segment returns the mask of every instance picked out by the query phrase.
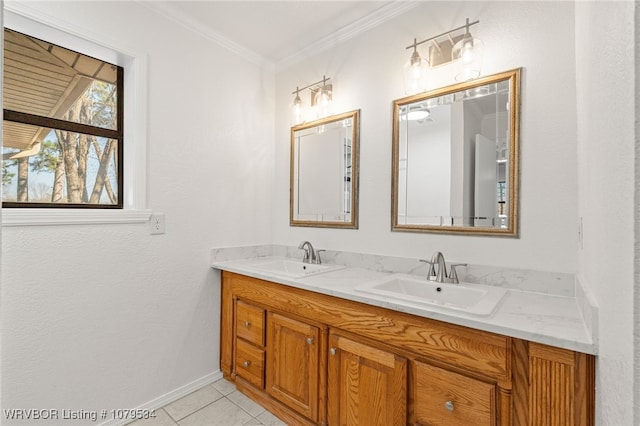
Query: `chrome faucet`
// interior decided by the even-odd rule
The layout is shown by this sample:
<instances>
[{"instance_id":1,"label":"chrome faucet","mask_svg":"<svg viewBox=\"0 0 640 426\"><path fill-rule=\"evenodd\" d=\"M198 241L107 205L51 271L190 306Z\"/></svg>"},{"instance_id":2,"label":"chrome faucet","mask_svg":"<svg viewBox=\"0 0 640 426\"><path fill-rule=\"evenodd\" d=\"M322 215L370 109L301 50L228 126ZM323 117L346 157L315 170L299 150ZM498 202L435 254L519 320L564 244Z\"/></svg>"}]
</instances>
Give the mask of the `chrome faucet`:
<instances>
[{"instance_id":1,"label":"chrome faucet","mask_svg":"<svg viewBox=\"0 0 640 426\"><path fill-rule=\"evenodd\" d=\"M317 264L321 264L321 259L319 253L320 250L316 251L312 245L309 241L303 241L298 247L298 249L304 250L302 262L305 263Z\"/></svg>"},{"instance_id":2,"label":"chrome faucet","mask_svg":"<svg viewBox=\"0 0 640 426\"><path fill-rule=\"evenodd\" d=\"M431 265L437 265L437 272L436 276L435 281L443 283L447 281L448 276L446 268L446 264L443 253L439 252L435 252L431 259Z\"/></svg>"},{"instance_id":3,"label":"chrome faucet","mask_svg":"<svg viewBox=\"0 0 640 426\"><path fill-rule=\"evenodd\" d=\"M429 263L430 265L427 275L427 279L433 281L441 283L449 283L458 284L459 282L456 269L457 266L467 266L467 264L458 263L458 264L450 264L450 272L448 275L444 256L441 252L437 251L433 255L430 261L428 260L421 260L422 262Z\"/></svg>"}]
</instances>

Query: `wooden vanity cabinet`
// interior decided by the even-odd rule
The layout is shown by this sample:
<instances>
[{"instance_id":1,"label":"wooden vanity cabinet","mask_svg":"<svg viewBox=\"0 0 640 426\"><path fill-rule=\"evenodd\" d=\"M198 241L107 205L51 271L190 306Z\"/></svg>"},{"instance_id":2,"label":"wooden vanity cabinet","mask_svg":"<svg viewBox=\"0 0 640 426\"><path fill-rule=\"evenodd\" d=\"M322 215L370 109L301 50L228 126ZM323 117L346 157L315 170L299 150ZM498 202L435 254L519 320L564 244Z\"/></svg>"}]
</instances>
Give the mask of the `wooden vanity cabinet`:
<instances>
[{"instance_id":1,"label":"wooden vanity cabinet","mask_svg":"<svg viewBox=\"0 0 640 426\"><path fill-rule=\"evenodd\" d=\"M407 314L253 278L224 271L222 275L221 340L221 369L226 378L236 383L236 387L290 425L392 425L451 426L463 425L486 426L590 426L594 424L595 357L589 355Z\"/></svg>"},{"instance_id":2,"label":"wooden vanity cabinet","mask_svg":"<svg viewBox=\"0 0 640 426\"><path fill-rule=\"evenodd\" d=\"M313 421L318 421L318 406L321 348L324 348L323 340L325 333L319 327L287 317L270 311L267 316L267 361L266 392L272 397L299 413Z\"/></svg>"},{"instance_id":3,"label":"wooden vanity cabinet","mask_svg":"<svg viewBox=\"0 0 640 426\"><path fill-rule=\"evenodd\" d=\"M407 377L407 360L393 353L354 339L341 336L332 331L330 336L328 370L328 424L333 425L401 426L406 425Z\"/></svg>"}]
</instances>

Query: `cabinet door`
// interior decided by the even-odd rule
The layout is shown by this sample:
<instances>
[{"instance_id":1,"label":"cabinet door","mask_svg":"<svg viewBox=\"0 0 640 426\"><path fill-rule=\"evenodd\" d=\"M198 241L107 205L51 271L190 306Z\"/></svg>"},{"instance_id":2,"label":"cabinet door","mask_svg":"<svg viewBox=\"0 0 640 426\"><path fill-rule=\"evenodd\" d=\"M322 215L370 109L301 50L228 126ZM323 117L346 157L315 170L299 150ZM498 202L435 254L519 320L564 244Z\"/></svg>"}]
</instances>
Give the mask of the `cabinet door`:
<instances>
[{"instance_id":1,"label":"cabinet door","mask_svg":"<svg viewBox=\"0 0 640 426\"><path fill-rule=\"evenodd\" d=\"M384 350L335 334L331 334L329 346L328 375L328 420L330 425L397 426L406 424L407 384L406 359Z\"/></svg>"},{"instance_id":2,"label":"cabinet door","mask_svg":"<svg viewBox=\"0 0 640 426\"><path fill-rule=\"evenodd\" d=\"M267 352L266 381L267 391L271 396L313 421L317 421L318 413L319 364L320 328L275 313L267 312Z\"/></svg>"},{"instance_id":3,"label":"cabinet door","mask_svg":"<svg viewBox=\"0 0 640 426\"><path fill-rule=\"evenodd\" d=\"M492 426L496 424L496 386L421 362L413 361L412 387L413 407L411 417L412 423L427 426Z\"/></svg>"},{"instance_id":4,"label":"cabinet door","mask_svg":"<svg viewBox=\"0 0 640 426\"><path fill-rule=\"evenodd\" d=\"M576 425L585 426L594 424L593 414L595 381L595 361L592 356L536 343L529 343L529 392L528 405L529 425L559 426L570 425Z\"/></svg>"}]
</instances>

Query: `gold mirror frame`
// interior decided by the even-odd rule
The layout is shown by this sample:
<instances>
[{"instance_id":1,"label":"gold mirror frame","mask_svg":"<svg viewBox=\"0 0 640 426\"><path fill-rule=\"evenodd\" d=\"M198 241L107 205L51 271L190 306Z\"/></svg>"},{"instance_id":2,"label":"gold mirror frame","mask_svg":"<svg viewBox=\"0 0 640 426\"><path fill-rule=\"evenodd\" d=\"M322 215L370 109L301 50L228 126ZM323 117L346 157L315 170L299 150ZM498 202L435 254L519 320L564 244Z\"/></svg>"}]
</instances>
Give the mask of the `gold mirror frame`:
<instances>
[{"instance_id":1,"label":"gold mirror frame","mask_svg":"<svg viewBox=\"0 0 640 426\"><path fill-rule=\"evenodd\" d=\"M393 104L392 199L391 213L392 219L392 231L417 232L452 234L498 236L517 237L519 230L518 216L519 204L519 148L520 90L520 79L521 69L515 69L474 80L395 100ZM507 80L509 89L508 100L508 133L509 137L508 146L508 186L507 190L508 196L507 224L505 227L465 226L448 223L444 225L399 223L400 145L400 134L401 108L408 108L408 105L460 92Z\"/></svg>"},{"instance_id":2,"label":"gold mirror frame","mask_svg":"<svg viewBox=\"0 0 640 426\"><path fill-rule=\"evenodd\" d=\"M291 127L290 170L290 226L322 227L329 228L345 228L358 229L358 195L359 161L359 136L360 110L351 111ZM345 195L343 207L348 209L343 220L320 217L314 219L306 218L301 218L295 208L300 202L298 178L299 174L299 142L296 137L305 131L314 131L321 134L326 126L339 122L346 123L350 122L351 130L349 135L351 144L350 150L345 149L342 151L344 158L350 157L350 165L344 164L343 175L336 178L345 182L350 182L348 195ZM344 147L345 143L339 142Z\"/></svg>"}]
</instances>

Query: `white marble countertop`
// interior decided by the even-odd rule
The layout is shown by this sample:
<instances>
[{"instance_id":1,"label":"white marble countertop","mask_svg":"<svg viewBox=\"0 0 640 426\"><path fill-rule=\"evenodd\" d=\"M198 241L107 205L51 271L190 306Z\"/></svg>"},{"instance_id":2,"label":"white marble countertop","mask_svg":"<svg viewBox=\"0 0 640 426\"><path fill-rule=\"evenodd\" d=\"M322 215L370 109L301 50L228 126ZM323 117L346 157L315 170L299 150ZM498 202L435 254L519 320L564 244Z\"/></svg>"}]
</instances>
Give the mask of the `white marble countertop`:
<instances>
[{"instance_id":1,"label":"white marble countertop","mask_svg":"<svg viewBox=\"0 0 640 426\"><path fill-rule=\"evenodd\" d=\"M433 319L558 347L596 355L598 349L583 319L582 311L576 297L519 290L509 289L492 315L488 316L478 316L435 306L434 307L395 301L382 296L366 294L355 290L357 286L383 278L391 273L356 267L345 267L339 270L298 278L293 278L262 272L250 267L257 261L264 261L265 257L231 260L214 260L211 266L216 269L233 272L302 289Z\"/></svg>"}]
</instances>

